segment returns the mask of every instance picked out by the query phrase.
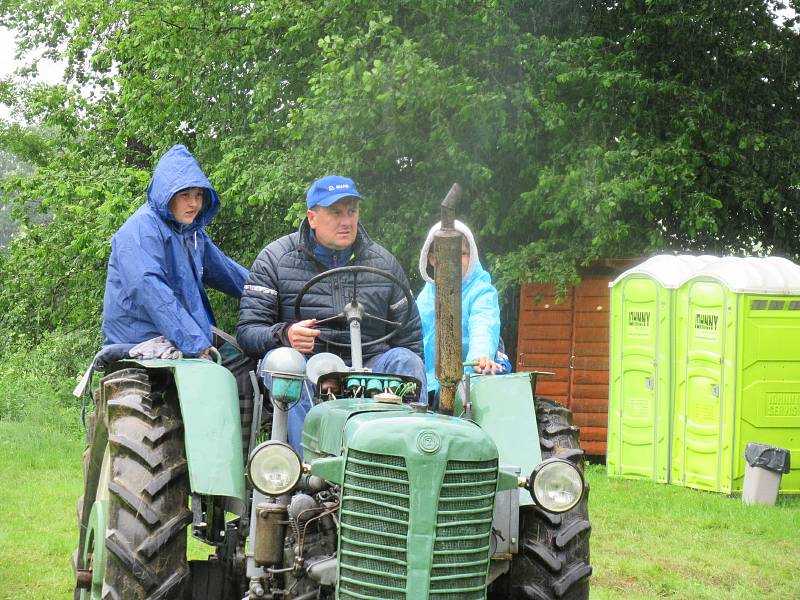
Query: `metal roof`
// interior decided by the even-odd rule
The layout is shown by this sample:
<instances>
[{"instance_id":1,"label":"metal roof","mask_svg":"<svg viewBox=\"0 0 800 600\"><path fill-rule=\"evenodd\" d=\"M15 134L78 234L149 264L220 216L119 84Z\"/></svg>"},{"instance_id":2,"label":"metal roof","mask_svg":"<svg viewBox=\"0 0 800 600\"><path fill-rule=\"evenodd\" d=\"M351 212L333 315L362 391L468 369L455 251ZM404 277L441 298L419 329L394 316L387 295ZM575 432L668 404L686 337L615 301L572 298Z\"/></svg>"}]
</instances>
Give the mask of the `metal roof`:
<instances>
[{"instance_id":1,"label":"metal roof","mask_svg":"<svg viewBox=\"0 0 800 600\"><path fill-rule=\"evenodd\" d=\"M651 278L658 282L663 288L677 288L696 273L707 265L721 259L708 255L682 255L661 254L652 257L640 264L627 270L621 274L613 281L609 283L609 287L613 287L625 278L634 275L639 275Z\"/></svg>"}]
</instances>

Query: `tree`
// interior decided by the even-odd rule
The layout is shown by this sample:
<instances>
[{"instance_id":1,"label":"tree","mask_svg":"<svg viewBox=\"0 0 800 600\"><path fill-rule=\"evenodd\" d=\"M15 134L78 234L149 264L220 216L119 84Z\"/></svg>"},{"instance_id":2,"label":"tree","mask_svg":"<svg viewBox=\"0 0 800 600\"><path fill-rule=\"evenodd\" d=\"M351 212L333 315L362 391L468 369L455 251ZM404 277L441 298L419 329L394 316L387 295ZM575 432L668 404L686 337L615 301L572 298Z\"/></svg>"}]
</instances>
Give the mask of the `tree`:
<instances>
[{"instance_id":1,"label":"tree","mask_svg":"<svg viewBox=\"0 0 800 600\"><path fill-rule=\"evenodd\" d=\"M156 5L126 0L109 3L98 0L8 0L0 5L1 23L17 29L23 49L43 44L67 57L69 83L57 87L22 85L13 96L33 124L49 133L29 175L6 178L2 187L16 206L38 206L52 217L48 225L28 224L10 247L0 282L0 325L26 333L60 327L96 330L109 237L139 203L155 159L174 142L188 143L222 194L223 208L211 234L225 250L247 265L267 242L295 227L302 214L304 190L312 179L333 171L353 177L366 197L364 219L372 235L396 252L412 277L420 244L437 215L437 204L455 180L467 190L462 212L491 258L496 277L509 290L525 278L566 283L576 278L578 264L599 257L640 255L660 249L744 253L755 246L798 258L798 181L791 160L797 149L800 48L795 30L775 21L767 0L515 1L511 0L286 2L187 1Z\"/></svg>"}]
</instances>

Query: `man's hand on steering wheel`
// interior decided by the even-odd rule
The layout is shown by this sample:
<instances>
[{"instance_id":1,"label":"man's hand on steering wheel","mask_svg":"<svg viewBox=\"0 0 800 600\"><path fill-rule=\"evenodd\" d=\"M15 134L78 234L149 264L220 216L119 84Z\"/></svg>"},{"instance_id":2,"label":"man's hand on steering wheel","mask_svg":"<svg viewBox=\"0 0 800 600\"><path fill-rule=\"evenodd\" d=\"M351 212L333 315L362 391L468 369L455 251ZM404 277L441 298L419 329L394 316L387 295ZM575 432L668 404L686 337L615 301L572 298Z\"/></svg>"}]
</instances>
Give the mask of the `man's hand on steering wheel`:
<instances>
[{"instance_id":1,"label":"man's hand on steering wheel","mask_svg":"<svg viewBox=\"0 0 800 600\"><path fill-rule=\"evenodd\" d=\"M287 337L292 348L299 352L307 354L313 352L315 340L316 337L320 335L320 330L310 328L316 323L316 319L308 319L292 324L287 331Z\"/></svg>"},{"instance_id":2,"label":"man's hand on steering wheel","mask_svg":"<svg viewBox=\"0 0 800 600\"><path fill-rule=\"evenodd\" d=\"M312 287L319 282L330 277L347 273L353 276L350 301L344 312L322 319L299 321L296 325L312 322L318 325L332 321L342 321L346 324L351 315L346 312L349 307L354 307L353 303L357 302L358 292L357 278L358 274L371 274L391 282L401 291L405 299L404 310L396 321L368 313L359 304L358 320L373 320L384 324L388 330L386 334L377 338L363 343L362 347L369 347L389 340L405 327L411 318L414 299L411 291L407 284L386 271L372 267L352 265L329 270L317 275L308 281L297 295L294 305L295 318L300 319L300 311L303 299ZM322 336L319 341L338 347L348 347L351 345L332 340ZM319 331L312 330L315 336L319 336Z\"/></svg>"}]
</instances>

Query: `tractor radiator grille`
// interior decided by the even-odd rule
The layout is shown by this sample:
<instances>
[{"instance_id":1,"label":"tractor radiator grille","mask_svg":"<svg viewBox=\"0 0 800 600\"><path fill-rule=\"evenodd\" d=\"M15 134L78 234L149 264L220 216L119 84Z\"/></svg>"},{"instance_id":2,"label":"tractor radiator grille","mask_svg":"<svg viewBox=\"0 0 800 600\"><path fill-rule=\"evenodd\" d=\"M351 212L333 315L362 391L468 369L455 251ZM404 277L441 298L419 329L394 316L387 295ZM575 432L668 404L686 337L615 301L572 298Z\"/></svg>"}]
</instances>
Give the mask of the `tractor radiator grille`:
<instances>
[{"instance_id":1,"label":"tractor radiator grille","mask_svg":"<svg viewBox=\"0 0 800 600\"><path fill-rule=\"evenodd\" d=\"M486 581L490 557L491 530L497 481L498 465L496 460L479 462L448 461L439 500L436 533L432 564L430 590L431 597L437 600L483 600L485 596Z\"/></svg>"},{"instance_id":2,"label":"tractor radiator grille","mask_svg":"<svg viewBox=\"0 0 800 600\"><path fill-rule=\"evenodd\" d=\"M401 457L351 451L348 456L341 499L341 513L339 599L406 600L406 582L407 564L406 559L410 492L405 460Z\"/></svg>"}]
</instances>

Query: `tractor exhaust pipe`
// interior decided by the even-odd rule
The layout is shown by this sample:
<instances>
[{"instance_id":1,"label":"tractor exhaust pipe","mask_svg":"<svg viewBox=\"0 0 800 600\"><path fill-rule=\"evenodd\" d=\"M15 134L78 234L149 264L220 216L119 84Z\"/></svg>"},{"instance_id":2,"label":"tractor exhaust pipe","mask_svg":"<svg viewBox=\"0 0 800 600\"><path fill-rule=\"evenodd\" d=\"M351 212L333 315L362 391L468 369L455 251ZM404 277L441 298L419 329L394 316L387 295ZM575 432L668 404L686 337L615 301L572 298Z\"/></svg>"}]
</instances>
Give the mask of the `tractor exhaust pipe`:
<instances>
[{"instance_id":1,"label":"tractor exhaust pipe","mask_svg":"<svg viewBox=\"0 0 800 600\"><path fill-rule=\"evenodd\" d=\"M435 337L436 341L435 354L436 360L435 373L440 385L440 412L451 416L453 412L456 388L463 375L461 321L461 259L462 235L455 228L454 224L457 205L462 195L462 188L455 182L441 204L441 228L434 234L435 282Z\"/></svg>"}]
</instances>

